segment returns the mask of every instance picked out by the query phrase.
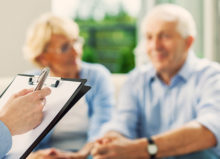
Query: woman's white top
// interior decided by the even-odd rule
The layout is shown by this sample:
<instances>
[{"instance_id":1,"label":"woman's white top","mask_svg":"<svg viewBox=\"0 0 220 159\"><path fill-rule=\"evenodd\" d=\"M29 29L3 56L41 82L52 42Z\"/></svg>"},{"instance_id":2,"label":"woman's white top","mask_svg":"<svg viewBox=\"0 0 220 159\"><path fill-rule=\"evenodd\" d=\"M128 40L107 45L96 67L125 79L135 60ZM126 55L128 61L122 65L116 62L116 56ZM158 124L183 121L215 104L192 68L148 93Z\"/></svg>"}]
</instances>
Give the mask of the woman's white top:
<instances>
[{"instance_id":1,"label":"woman's white top","mask_svg":"<svg viewBox=\"0 0 220 159\"><path fill-rule=\"evenodd\" d=\"M88 119L88 106L85 100L85 97L82 97L72 108L59 122L56 126L55 125L54 131L52 134L51 142L51 146L54 147L64 150L73 150L82 148L87 141Z\"/></svg>"}]
</instances>

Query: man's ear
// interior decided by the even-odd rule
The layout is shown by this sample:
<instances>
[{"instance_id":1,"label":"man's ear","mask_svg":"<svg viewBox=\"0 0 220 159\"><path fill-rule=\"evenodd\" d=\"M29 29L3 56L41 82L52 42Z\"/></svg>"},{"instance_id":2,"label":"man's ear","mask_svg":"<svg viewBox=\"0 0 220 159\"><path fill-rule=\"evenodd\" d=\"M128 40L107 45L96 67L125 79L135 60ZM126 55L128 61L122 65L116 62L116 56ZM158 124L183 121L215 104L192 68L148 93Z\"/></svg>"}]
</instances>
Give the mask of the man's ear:
<instances>
[{"instance_id":1,"label":"man's ear","mask_svg":"<svg viewBox=\"0 0 220 159\"><path fill-rule=\"evenodd\" d=\"M39 55L41 56L36 57L36 60L41 66L46 67L49 65L48 61L44 55L44 54Z\"/></svg>"},{"instance_id":2,"label":"man's ear","mask_svg":"<svg viewBox=\"0 0 220 159\"><path fill-rule=\"evenodd\" d=\"M186 39L186 50L189 50L193 44L194 40L194 37L190 36L189 35Z\"/></svg>"}]
</instances>

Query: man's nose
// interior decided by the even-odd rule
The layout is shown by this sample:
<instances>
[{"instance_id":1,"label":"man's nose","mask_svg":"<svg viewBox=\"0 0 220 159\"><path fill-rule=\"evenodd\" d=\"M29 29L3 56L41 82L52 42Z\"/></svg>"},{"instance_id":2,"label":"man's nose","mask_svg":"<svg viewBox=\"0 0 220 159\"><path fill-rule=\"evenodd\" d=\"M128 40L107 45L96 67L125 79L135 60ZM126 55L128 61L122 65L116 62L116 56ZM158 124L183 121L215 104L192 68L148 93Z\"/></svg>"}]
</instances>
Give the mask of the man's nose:
<instances>
[{"instance_id":1,"label":"man's nose","mask_svg":"<svg viewBox=\"0 0 220 159\"><path fill-rule=\"evenodd\" d=\"M152 42L151 46L152 45L151 47L156 50L161 48L161 42L159 38L155 37L156 38L153 38Z\"/></svg>"}]
</instances>

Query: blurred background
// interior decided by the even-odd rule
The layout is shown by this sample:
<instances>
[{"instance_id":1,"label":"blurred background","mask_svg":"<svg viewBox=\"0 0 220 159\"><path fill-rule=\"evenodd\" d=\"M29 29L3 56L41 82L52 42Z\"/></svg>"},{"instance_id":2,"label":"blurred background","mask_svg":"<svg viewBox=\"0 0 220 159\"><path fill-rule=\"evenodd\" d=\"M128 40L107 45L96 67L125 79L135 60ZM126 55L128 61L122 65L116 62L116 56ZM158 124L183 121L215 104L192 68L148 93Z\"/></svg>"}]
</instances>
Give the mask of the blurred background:
<instances>
[{"instance_id":1,"label":"blurred background","mask_svg":"<svg viewBox=\"0 0 220 159\"><path fill-rule=\"evenodd\" d=\"M84 61L103 64L113 73L126 73L135 67L139 67L145 63L147 63L147 59L143 43L143 36L140 32L140 23L146 13L154 6L163 3L174 3L183 6L191 12L197 24L197 37L194 46L194 50L198 56L202 58L205 57L214 61L220 62L220 31L218 28L220 25L220 0L22 0L16 1L8 0L1 3L0 8L0 17L1 21L0 38L1 43L0 48L0 65L1 69L0 73L0 77L11 77L18 73L22 73L35 67L23 59L22 48L26 34L26 31L31 22L45 12L51 11L59 15L71 17L73 19L79 24L81 32L80 33L85 41L84 52L82 57Z\"/></svg>"}]
</instances>

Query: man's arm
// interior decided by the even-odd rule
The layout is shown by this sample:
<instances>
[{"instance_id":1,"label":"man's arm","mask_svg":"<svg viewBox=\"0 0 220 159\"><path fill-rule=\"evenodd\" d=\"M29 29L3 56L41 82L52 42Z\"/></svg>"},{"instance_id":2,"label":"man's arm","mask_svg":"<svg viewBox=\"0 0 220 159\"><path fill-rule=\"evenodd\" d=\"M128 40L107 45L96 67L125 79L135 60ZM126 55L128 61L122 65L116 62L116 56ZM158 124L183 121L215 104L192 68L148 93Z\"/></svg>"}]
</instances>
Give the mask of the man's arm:
<instances>
[{"instance_id":1,"label":"man's arm","mask_svg":"<svg viewBox=\"0 0 220 159\"><path fill-rule=\"evenodd\" d=\"M148 159L149 157L148 153L147 152L147 142L146 138L139 139L133 140L129 139L114 131L110 131L102 138L98 140L94 143L93 148L91 152L91 156L92 155L94 159L101 159L99 158L106 159Z\"/></svg>"},{"instance_id":2,"label":"man's arm","mask_svg":"<svg viewBox=\"0 0 220 159\"><path fill-rule=\"evenodd\" d=\"M193 121L185 125L180 128L166 132L167 133L160 134L152 137L158 147L158 151L157 156L159 158L163 157L180 155L202 150L207 149L213 147L217 144L217 142L216 138L212 132L202 125L196 121Z\"/></svg>"},{"instance_id":3,"label":"man's arm","mask_svg":"<svg viewBox=\"0 0 220 159\"><path fill-rule=\"evenodd\" d=\"M206 149L213 147L218 143L213 133L205 127L196 121L191 121L193 122L188 123L181 127L152 137L158 147L158 151L156 157L161 158L171 156L176 156L190 153ZM147 149L148 142L146 138L137 139L135 140L131 140L127 139L122 136L120 138L120 134L116 132L110 132L103 138L101 142L97 143L92 151L95 159L100 157L107 158L132 158L145 158L149 158L149 155ZM124 152L124 154L121 153Z\"/></svg>"}]
</instances>

